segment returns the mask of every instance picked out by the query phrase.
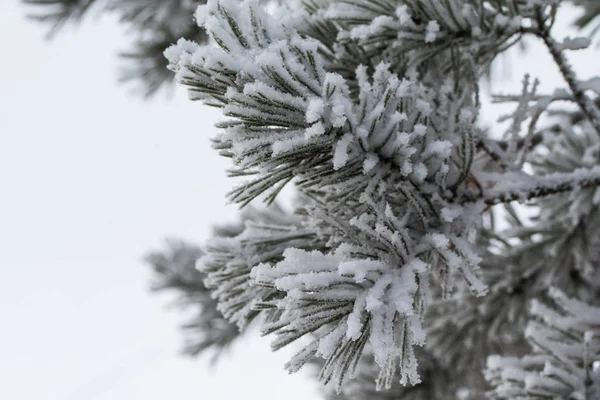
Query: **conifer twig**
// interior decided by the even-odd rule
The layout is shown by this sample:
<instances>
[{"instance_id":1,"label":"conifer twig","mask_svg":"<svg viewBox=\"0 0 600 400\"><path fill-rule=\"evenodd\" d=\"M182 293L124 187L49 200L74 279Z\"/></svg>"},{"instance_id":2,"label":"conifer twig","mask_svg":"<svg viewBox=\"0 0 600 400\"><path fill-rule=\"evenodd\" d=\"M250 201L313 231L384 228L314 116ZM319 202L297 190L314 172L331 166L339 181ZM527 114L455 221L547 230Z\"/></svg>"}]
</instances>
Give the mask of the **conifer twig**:
<instances>
[{"instance_id":1,"label":"conifer twig","mask_svg":"<svg viewBox=\"0 0 600 400\"><path fill-rule=\"evenodd\" d=\"M550 33L549 29L544 23L539 6L537 9L536 16L538 27L537 32L537 36L542 39L552 57L573 94L573 98L594 128L600 135L600 114L597 108L578 83L574 72L565 56Z\"/></svg>"},{"instance_id":2,"label":"conifer twig","mask_svg":"<svg viewBox=\"0 0 600 400\"><path fill-rule=\"evenodd\" d=\"M498 184L492 188L484 191L480 196L471 200L483 200L486 204L491 205L519 200L524 201L539 197L562 193L580 188L587 188L600 185L600 165L589 169L585 168L581 168L569 173L555 173L529 180L516 180L512 181L508 180L503 183Z\"/></svg>"}]
</instances>

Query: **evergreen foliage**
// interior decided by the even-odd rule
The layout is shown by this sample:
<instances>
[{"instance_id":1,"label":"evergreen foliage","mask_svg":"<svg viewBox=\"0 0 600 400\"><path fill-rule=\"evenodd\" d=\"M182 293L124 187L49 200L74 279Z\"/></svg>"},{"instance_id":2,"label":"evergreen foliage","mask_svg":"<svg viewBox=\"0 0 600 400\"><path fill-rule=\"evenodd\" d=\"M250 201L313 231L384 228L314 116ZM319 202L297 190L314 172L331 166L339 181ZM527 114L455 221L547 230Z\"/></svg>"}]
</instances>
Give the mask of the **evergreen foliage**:
<instances>
[{"instance_id":1,"label":"evergreen foliage","mask_svg":"<svg viewBox=\"0 0 600 400\"><path fill-rule=\"evenodd\" d=\"M227 321L217 309L217 301L212 298L210 292L203 282L205 275L195 268L196 263L203 253L198 247L185 242L174 240L168 240L166 250L149 253L146 257L146 262L151 265L154 275L151 287L152 291L173 291L178 295L177 304L192 311L192 317L182 327L186 334L184 346L182 352L187 355L194 356L208 349L215 351L215 357L238 337L239 332L235 325Z\"/></svg>"},{"instance_id":2,"label":"evergreen foliage","mask_svg":"<svg viewBox=\"0 0 600 400\"><path fill-rule=\"evenodd\" d=\"M203 248L172 243L168 251L148 257L157 275L155 288L179 290L184 302L199 308L189 325L188 353L222 349L253 325L272 338L272 350L295 345L298 351L284 367L294 373L306 365L318 368L326 398L345 400L388 399L578 399L600 399L600 273L600 190L600 77L582 80L568 60L571 52L592 50L590 36L557 40L552 29L564 6L578 6L582 14L574 24L593 36L600 8L592 0L308 0L266 4L253 0L166 1L117 0L106 6L150 36L143 36L128 77L145 79L151 93L167 79L157 52L184 35L164 52L170 68L193 100L221 109L224 116L212 146L232 163L229 175L246 179L227 195L243 209L239 223L219 227ZM481 124L479 84L496 58L529 36L542 43L564 79L551 94L539 93L539 81L525 76L520 93L495 95L494 102L512 104L514 110L489 129ZM59 0L26 0L39 5L51 2L55 7L41 18L59 25L83 15L91 3ZM290 212L275 202L285 185L295 185L296 199ZM192 27L191 11L199 5L194 16L199 27ZM264 209L253 205L263 199Z\"/></svg>"},{"instance_id":3,"label":"evergreen foliage","mask_svg":"<svg viewBox=\"0 0 600 400\"><path fill-rule=\"evenodd\" d=\"M550 303L533 301L531 305L531 320L526 329L525 336L533 348L533 354L518 358L493 356L488 359L487 377L493 388L488 395L492 399L549 398L576 399L600 399L600 308L590 306L574 299L566 297L563 292L552 288L549 292Z\"/></svg>"}]
</instances>

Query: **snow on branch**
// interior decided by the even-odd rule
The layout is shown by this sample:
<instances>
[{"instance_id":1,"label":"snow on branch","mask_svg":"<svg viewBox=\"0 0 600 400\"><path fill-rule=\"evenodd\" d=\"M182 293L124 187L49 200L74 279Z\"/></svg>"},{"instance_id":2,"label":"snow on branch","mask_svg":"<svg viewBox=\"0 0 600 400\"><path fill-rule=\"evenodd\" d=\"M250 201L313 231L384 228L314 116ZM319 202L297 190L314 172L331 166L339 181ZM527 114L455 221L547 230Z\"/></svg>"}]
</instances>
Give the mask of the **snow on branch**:
<instances>
[{"instance_id":1,"label":"snow on branch","mask_svg":"<svg viewBox=\"0 0 600 400\"><path fill-rule=\"evenodd\" d=\"M260 210L249 207L242 213L240 225L233 229L217 228L217 235L205 244L206 254L198 260L198 269L206 274L205 285L212 290L212 295L218 302L217 309L221 311L226 318L233 323L242 331L263 312L267 321L278 319L278 311L271 308L256 308L254 303L282 298L282 292L275 288L254 285L249 276L253 267L261 263L270 262L277 262L282 259L285 249L289 247L302 248L322 247L326 239L317 238L314 230L303 228L298 217L285 212L277 207L273 206L265 210Z\"/></svg>"},{"instance_id":2,"label":"snow on branch","mask_svg":"<svg viewBox=\"0 0 600 400\"><path fill-rule=\"evenodd\" d=\"M492 387L488 397L493 400L554 398L590 400L600 398L600 309L568 297L556 289L550 289L548 302L535 301L531 302L531 313L534 318L526 329L525 336L533 348L533 354L521 358L493 356L488 359L486 378Z\"/></svg>"},{"instance_id":3,"label":"snow on branch","mask_svg":"<svg viewBox=\"0 0 600 400\"><path fill-rule=\"evenodd\" d=\"M312 338L286 366L293 373L316 357L324 360L319 378L340 390L366 355L372 355L379 371L376 389L390 389L394 379L407 386L420 382L415 349L425 343L424 315L435 293L445 297L460 276L470 292L481 297L488 290L477 274L481 260L475 249L484 206L584 188L600 183L600 167L591 166L568 173L551 173L537 177L514 174L493 175L477 168L477 81L489 61L523 33L523 19L544 21L552 16L554 1L518 2L509 1L479 2L412 0L397 2L369 0L304 4L316 14L305 31L269 14L255 1L211 0L196 13L196 19L213 40L208 46L182 40L164 52L179 81L188 87L191 98L222 109L228 119L218 125L222 130L212 146L234 162L230 174L251 179L231 191L228 198L244 207L261 196L271 205L286 184L293 182L305 198L296 215L276 211L247 218L243 228L234 235L211 239L199 264L223 314L242 329L254 320L260 321L263 334L276 336L271 346L276 350L305 337ZM529 103L536 99L536 88L526 81L505 153L513 151L521 139L521 125L529 116ZM529 135L522 146L521 168L533 137ZM479 177L499 178L494 186L479 183ZM541 16L535 13L539 4L545 7ZM481 195L469 195L476 185Z\"/></svg>"},{"instance_id":4,"label":"snow on branch","mask_svg":"<svg viewBox=\"0 0 600 400\"><path fill-rule=\"evenodd\" d=\"M446 75L450 72L461 76L466 81L477 80L480 74L496 55L512 45L520 34L523 20L532 17L534 11L529 2L489 1L438 0L368 1L349 0L333 2L324 10L324 16L342 27L342 36L359 44L369 58L379 60L383 54L393 65L394 70L406 70L428 64L427 73Z\"/></svg>"},{"instance_id":5,"label":"snow on branch","mask_svg":"<svg viewBox=\"0 0 600 400\"><path fill-rule=\"evenodd\" d=\"M451 374L448 370L441 367L435 358L418 347L415 354L419 362L418 368L422 381L418 386L408 386L400 385L400 376L394 376L391 388L384 391L378 390L376 382L380 379L380 371L371 354L367 354L358 364L356 370L356 376L348 381L339 394L325 388L326 400L418 400L451 399L469 400L459 396L453 397L454 393L458 391L457 382L453 382Z\"/></svg>"},{"instance_id":6,"label":"snow on branch","mask_svg":"<svg viewBox=\"0 0 600 400\"><path fill-rule=\"evenodd\" d=\"M508 179L496 184L492 188L484 190L479 199L483 200L486 204L491 205L513 201L517 200L522 202L536 198L600 185L600 165L592 168L582 168L566 173L559 172L540 176L535 176L519 175L518 179L508 180Z\"/></svg>"},{"instance_id":7,"label":"snow on branch","mask_svg":"<svg viewBox=\"0 0 600 400\"><path fill-rule=\"evenodd\" d=\"M569 87L575 100L598 134L600 135L600 111L594 102L589 98L585 92L586 88L582 83L577 80L576 75L566 57L564 45L557 43L550 33L550 29L545 25L541 12L537 7L538 12L537 21L538 27L537 34L543 41L552 56L562 75Z\"/></svg>"},{"instance_id":8,"label":"snow on branch","mask_svg":"<svg viewBox=\"0 0 600 400\"><path fill-rule=\"evenodd\" d=\"M450 100L451 87L445 85L441 100L410 76L400 79L389 71L389 65L380 63L371 77L363 65L355 71L359 88L358 99L354 99L344 78L336 73L326 72L315 41L303 39L279 25L269 16L249 3L228 10L211 2L199 18L221 48L199 47L191 42L181 41L166 52L180 81L189 86L192 97L220 107L231 120L222 124L226 132L215 139L215 145L223 154L233 158L236 166L231 175L256 175L254 179L231 191L230 199L244 205L265 192L269 192L267 200L271 202L284 185L297 176L303 187L322 187L333 181L346 181L362 172L366 178L379 170L374 166L398 165L403 177L419 182L439 176L457 174L455 184L459 184L466 176L473 154L472 125L474 111L461 108L456 99ZM453 152L453 141L460 141L464 151L460 160L449 162ZM440 137L433 127L447 124L449 119L454 130L445 137ZM433 101L441 102L441 106L434 111ZM451 171L455 166L461 168L461 172Z\"/></svg>"},{"instance_id":9,"label":"snow on branch","mask_svg":"<svg viewBox=\"0 0 600 400\"><path fill-rule=\"evenodd\" d=\"M464 235L479 224L478 205L457 206L444 198L466 181L474 158L473 124L477 111L471 106L470 85L457 92L451 79L433 90L420 82L416 73L399 78L386 63L379 63L371 73L365 65L356 69L357 94L352 93L344 76L326 71L317 43L285 27L250 0L241 4L225 0L209 2L198 10L197 19L213 38L217 46L200 46L183 40L165 52L180 81L190 88L191 97L222 108L229 120L220 125L225 130L214 142L215 147L235 162L234 175L255 175L253 179L231 192L230 198L244 206L263 193L271 203L284 185L294 179L301 190L310 198L307 223L319 226L318 235L306 227L264 226L249 221L245 231L237 237L216 240L208 244L202 269L210 275L206 283L215 290L221 312L241 327L259 311L270 312L262 332L277 335L272 348L277 349L314 332L318 336L289 362L288 369L294 372L315 356L326 358L320 379L333 382L337 390L352 372L368 344L381 370L381 388L388 388L397 368L403 385L419 383L413 347L425 341L421 320L429 300L429 270L443 270L441 277L447 287L455 276L461 276L476 295L484 295L486 288L475 275L480 261ZM317 246L318 239L327 239L327 246Z\"/></svg>"}]
</instances>

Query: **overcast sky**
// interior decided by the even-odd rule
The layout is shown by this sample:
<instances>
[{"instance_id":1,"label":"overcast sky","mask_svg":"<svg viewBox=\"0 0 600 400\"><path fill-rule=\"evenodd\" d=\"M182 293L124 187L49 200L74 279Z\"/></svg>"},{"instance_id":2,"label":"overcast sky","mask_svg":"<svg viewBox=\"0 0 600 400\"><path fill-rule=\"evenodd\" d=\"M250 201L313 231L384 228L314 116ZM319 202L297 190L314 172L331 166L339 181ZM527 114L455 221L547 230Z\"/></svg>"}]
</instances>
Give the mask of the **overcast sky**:
<instances>
[{"instance_id":1,"label":"overcast sky","mask_svg":"<svg viewBox=\"0 0 600 400\"><path fill-rule=\"evenodd\" d=\"M235 207L226 208L224 198L231 185L224 172L229 163L210 149L209 138L213 135L217 112L188 101L182 89L171 100L159 98L147 104L117 85L117 50L127 47L122 33L110 19L89 22L77 30L68 30L50 43L43 42L43 29L23 19L24 11L15 0L1 0L0 5L0 72L0 349L0 398L15 400L93 400L282 399L315 399L313 381L299 375L287 375L282 368L291 352L270 353L268 340L249 339L238 344L213 373L209 371L206 360L190 360L177 355L181 342L177 326L181 319L179 312L165 310L166 299L148 295L149 274L140 259L146 251L159 247L166 235L201 242L207 238L211 224L235 219Z\"/></svg>"},{"instance_id":2,"label":"overcast sky","mask_svg":"<svg viewBox=\"0 0 600 400\"><path fill-rule=\"evenodd\" d=\"M292 352L270 353L267 341L254 337L237 344L215 371L210 371L205 360L188 360L176 354L181 341L177 328L181 315L164 309L165 299L149 296L147 289L149 275L140 259L146 251L160 247L165 236L183 237L200 243L207 238L211 225L235 218L235 208L225 206L224 195L232 185L223 172L229 163L210 149L208 140L215 132L212 124L219 118L215 111L187 101L182 89L171 99L158 98L147 104L117 84L117 50L128 47L123 34L109 18L91 22L76 30L69 30L49 44L43 41L43 29L25 20L17 0L1 0L0 11L0 195L0 399L93 400L279 399L316 399L313 381L301 375L288 376L281 368ZM514 83L499 83L497 89L518 88L521 74L528 71L542 78L542 87L550 89L562 84L544 50L534 47L530 58L508 57ZM578 69L586 76L597 70L597 62L585 62L585 56L576 56ZM486 119L497 112L486 111Z\"/></svg>"}]
</instances>

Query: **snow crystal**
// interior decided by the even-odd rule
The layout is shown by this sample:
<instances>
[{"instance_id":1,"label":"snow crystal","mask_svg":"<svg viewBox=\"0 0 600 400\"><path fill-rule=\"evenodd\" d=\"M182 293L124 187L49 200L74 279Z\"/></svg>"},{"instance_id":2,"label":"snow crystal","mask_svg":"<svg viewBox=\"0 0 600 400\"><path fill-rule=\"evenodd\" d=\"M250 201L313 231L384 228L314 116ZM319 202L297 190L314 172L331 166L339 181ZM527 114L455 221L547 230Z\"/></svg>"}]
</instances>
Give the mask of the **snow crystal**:
<instances>
[{"instance_id":1,"label":"snow crystal","mask_svg":"<svg viewBox=\"0 0 600 400\"><path fill-rule=\"evenodd\" d=\"M407 318L408 322L409 322L413 337L412 340L412 344L423 346L426 340L426 332L421 323L421 320L418 315L409 315ZM412 293L411 298L409 304L412 304Z\"/></svg>"},{"instance_id":2,"label":"snow crystal","mask_svg":"<svg viewBox=\"0 0 600 400\"><path fill-rule=\"evenodd\" d=\"M374 260L361 259L359 260L352 260L343 262L339 264L338 269L339 273L344 276L348 275L352 275L357 283L361 283L365 280L368 273L374 271L383 271L386 269L386 265L380 261Z\"/></svg>"},{"instance_id":3,"label":"snow crystal","mask_svg":"<svg viewBox=\"0 0 600 400\"><path fill-rule=\"evenodd\" d=\"M517 359L512 357L505 357L497 355L491 355L487 357L486 364L487 369L500 369L507 365L507 361L509 366L513 364L509 362L511 361L517 361Z\"/></svg>"},{"instance_id":4,"label":"snow crystal","mask_svg":"<svg viewBox=\"0 0 600 400\"><path fill-rule=\"evenodd\" d=\"M305 139L309 139L315 137L323 135L325 133L325 129L324 125L320 122L318 122L308 127L305 131Z\"/></svg>"},{"instance_id":5,"label":"snow crystal","mask_svg":"<svg viewBox=\"0 0 600 400\"><path fill-rule=\"evenodd\" d=\"M323 116L324 110L324 103L322 99L318 98L315 98L310 100L309 104L308 104L305 116L306 116L306 122L310 124L319 120Z\"/></svg>"},{"instance_id":6,"label":"snow crystal","mask_svg":"<svg viewBox=\"0 0 600 400\"><path fill-rule=\"evenodd\" d=\"M366 25L360 25L352 29L350 33L351 38L356 39L365 39L373 35L377 34L394 25L395 20L391 17L386 15L381 15L376 17L372 20L370 24Z\"/></svg>"},{"instance_id":7,"label":"snow crystal","mask_svg":"<svg viewBox=\"0 0 600 400\"><path fill-rule=\"evenodd\" d=\"M346 332L346 330L343 324L341 324L327 335L319 340L319 343L316 355L326 358L330 356L335 350L340 340Z\"/></svg>"},{"instance_id":8,"label":"snow crystal","mask_svg":"<svg viewBox=\"0 0 600 400\"><path fill-rule=\"evenodd\" d=\"M434 233L430 234L427 234L426 236L429 242L436 248L440 250L445 249L446 249L449 243L449 240L445 235L441 234Z\"/></svg>"},{"instance_id":9,"label":"snow crystal","mask_svg":"<svg viewBox=\"0 0 600 400\"><path fill-rule=\"evenodd\" d=\"M163 53L167 60L172 64L179 64L183 55L187 53L188 54L192 54L201 47L198 44L192 41L187 40L183 38L180 38L175 45L169 46Z\"/></svg>"},{"instance_id":10,"label":"snow crystal","mask_svg":"<svg viewBox=\"0 0 600 400\"><path fill-rule=\"evenodd\" d=\"M317 250L314 250L310 252L304 250L293 248L288 248L283 253L284 259L276 265L276 270L280 273L293 273L297 274L324 271L330 271L336 268L341 260L336 255L324 254Z\"/></svg>"},{"instance_id":11,"label":"snow crystal","mask_svg":"<svg viewBox=\"0 0 600 400\"><path fill-rule=\"evenodd\" d=\"M347 120L345 114L345 105L343 104L337 104L331 108L331 115L330 117L332 126L338 128L343 127Z\"/></svg>"},{"instance_id":12,"label":"snow crystal","mask_svg":"<svg viewBox=\"0 0 600 400\"><path fill-rule=\"evenodd\" d=\"M357 67L355 72L358 83L361 90L361 92L368 92L371 88L371 86L369 82L368 71L366 66L362 64Z\"/></svg>"},{"instance_id":13,"label":"snow crystal","mask_svg":"<svg viewBox=\"0 0 600 400\"><path fill-rule=\"evenodd\" d=\"M200 5L199 5L194 13L193 17L196 22L198 26L203 27L210 16L209 4L202 4Z\"/></svg>"},{"instance_id":14,"label":"snow crystal","mask_svg":"<svg viewBox=\"0 0 600 400\"><path fill-rule=\"evenodd\" d=\"M335 148L333 158L333 165L335 170L342 168L347 162L349 158L348 149L354 138L353 134L347 133L337 142Z\"/></svg>"},{"instance_id":15,"label":"snow crystal","mask_svg":"<svg viewBox=\"0 0 600 400\"><path fill-rule=\"evenodd\" d=\"M340 88L343 92L347 92L348 88L345 80L342 76L336 73L332 73L330 72L326 74L325 79L325 87L332 86L336 89Z\"/></svg>"},{"instance_id":16,"label":"snow crystal","mask_svg":"<svg viewBox=\"0 0 600 400\"><path fill-rule=\"evenodd\" d=\"M377 309L383 305L382 299L388 286L389 286L392 280L390 275L384 275L378 279L370 290L366 299L366 307L367 311L371 312Z\"/></svg>"},{"instance_id":17,"label":"snow crystal","mask_svg":"<svg viewBox=\"0 0 600 400\"><path fill-rule=\"evenodd\" d=\"M426 32L425 41L426 43L430 43L436 40L437 35L440 31L440 27L438 22L434 20L430 20L432 21L429 21L426 28Z\"/></svg>"},{"instance_id":18,"label":"snow crystal","mask_svg":"<svg viewBox=\"0 0 600 400\"><path fill-rule=\"evenodd\" d=\"M337 273L327 272L308 272L310 273L305 273L293 275L288 275L275 279L274 282L278 289L285 291L291 290L295 288L301 287L308 290L312 290L330 286L335 282L339 280L339 276Z\"/></svg>"},{"instance_id":19,"label":"snow crystal","mask_svg":"<svg viewBox=\"0 0 600 400\"><path fill-rule=\"evenodd\" d=\"M450 156L452 149L452 143L446 140L436 140L429 143L425 149L424 156L434 155L438 155L442 158L446 158Z\"/></svg>"},{"instance_id":20,"label":"snow crystal","mask_svg":"<svg viewBox=\"0 0 600 400\"><path fill-rule=\"evenodd\" d=\"M405 160L404 160L401 166L401 173L406 176L407 175L413 172L413 165L411 161L407 159Z\"/></svg>"},{"instance_id":21,"label":"snow crystal","mask_svg":"<svg viewBox=\"0 0 600 400\"><path fill-rule=\"evenodd\" d=\"M462 211L460 207L445 207L441 209L442 218L447 222L451 222L461 215Z\"/></svg>"},{"instance_id":22,"label":"snow crystal","mask_svg":"<svg viewBox=\"0 0 600 400\"><path fill-rule=\"evenodd\" d=\"M575 188L579 187L587 181L600 179L600 166L596 166L592 168L580 168L568 173L557 172L533 179L526 179L523 177L517 180L513 179L506 179L486 191L485 198L491 198L506 197L515 199L522 198L526 199L529 192L542 188L546 190L565 187Z\"/></svg>"},{"instance_id":23,"label":"snow crystal","mask_svg":"<svg viewBox=\"0 0 600 400\"><path fill-rule=\"evenodd\" d=\"M415 103L415 108L425 116L429 116L432 112L433 110L431 104L421 99L417 99Z\"/></svg>"},{"instance_id":24,"label":"snow crystal","mask_svg":"<svg viewBox=\"0 0 600 400\"><path fill-rule=\"evenodd\" d=\"M428 174L428 172L427 168L423 163L419 162L413 166L413 176L420 182L424 181Z\"/></svg>"},{"instance_id":25,"label":"snow crystal","mask_svg":"<svg viewBox=\"0 0 600 400\"><path fill-rule=\"evenodd\" d=\"M347 322L347 334L348 338L355 340L360 337L360 333L363 327L363 324L360 318L361 313L356 313L352 312L348 317Z\"/></svg>"},{"instance_id":26,"label":"snow crystal","mask_svg":"<svg viewBox=\"0 0 600 400\"><path fill-rule=\"evenodd\" d=\"M413 129L413 134L417 135L418 136L425 136L427 132L427 126L426 126L422 124L416 124Z\"/></svg>"},{"instance_id":27,"label":"snow crystal","mask_svg":"<svg viewBox=\"0 0 600 400\"><path fill-rule=\"evenodd\" d=\"M403 78L399 85L397 89L397 96L401 98L404 97L409 94L410 90L410 89L412 85L410 81L404 78Z\"/></svg>"},{"instance_id":28,"label":"snow crystal","mask_svg":"<svg viewBox=\"0 0 600 400\"><path fill-rule=\"evenodd\" d=\"M411 138L409 134L405 132L400 132L396 137L395 143L397 147L403 147L409 144Z\"/></svg>"},{"instance_id":29,"label":"snow crystal","mask_svg":"<svg viewBox=\"0 0 600 400\"><path fill-rule=\"evenodd\" d=\"M369 153L365 159L363 163L363 171L365 174L372 170L378 163L379 159L376 154L370 153Z\"/></svg>"},{"instance_id":30,"label":"snow crystal","mask_svg":"<svg viewBox=\"0 0 600 400\"><path fill-rule=\"evenodd\" d=\"M362 330L363 326L362 318L362 314L365 308L367 292L361 292L356 299L353 306L353 310L348 317L347 322L347 330L346 334L348 338L354 340L358 339Z\"/></svg>"},{"instance_id":31,"label":"snow crystal","mask_svg":"<svg viewBox=\"0 0 600 400\"><path fill-rule=\"evenodd\" d=\"M408 10L408 6L404 4L396 8L396 12L395 12L398 17L401 24L404 25L409 24L407 23L412 22L412 18Z\"/></svg>"}]
</instances>

